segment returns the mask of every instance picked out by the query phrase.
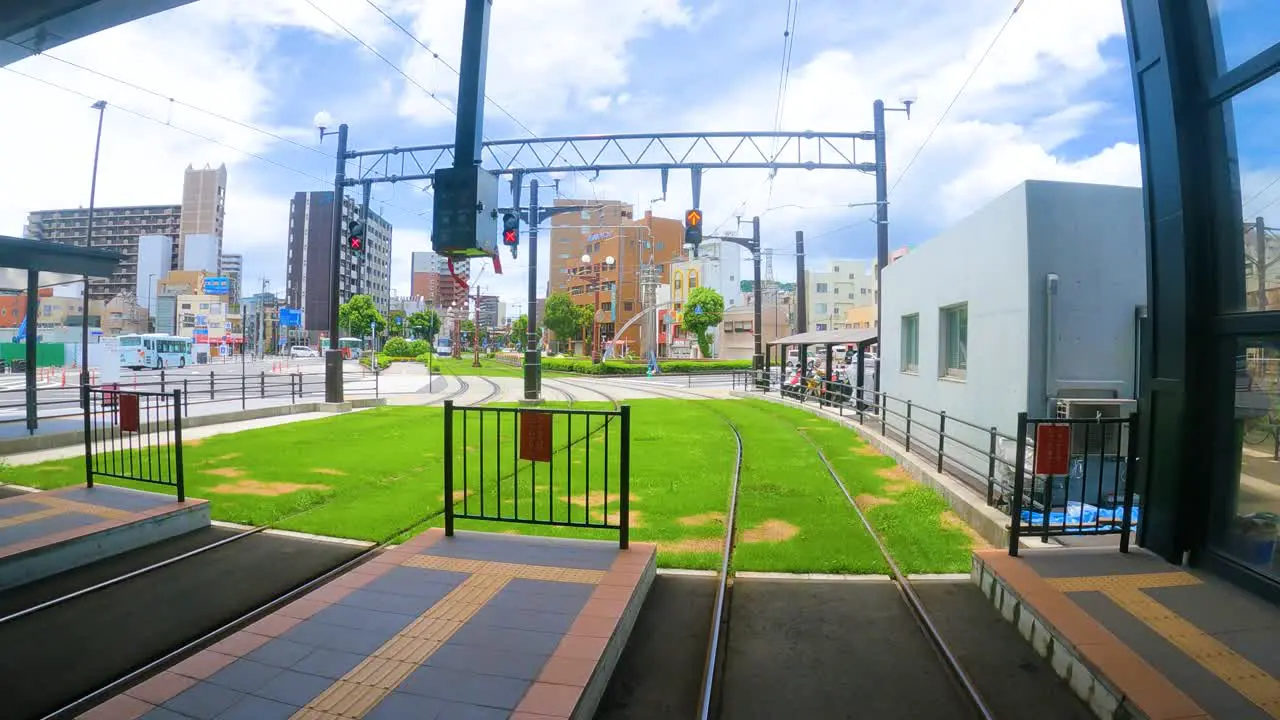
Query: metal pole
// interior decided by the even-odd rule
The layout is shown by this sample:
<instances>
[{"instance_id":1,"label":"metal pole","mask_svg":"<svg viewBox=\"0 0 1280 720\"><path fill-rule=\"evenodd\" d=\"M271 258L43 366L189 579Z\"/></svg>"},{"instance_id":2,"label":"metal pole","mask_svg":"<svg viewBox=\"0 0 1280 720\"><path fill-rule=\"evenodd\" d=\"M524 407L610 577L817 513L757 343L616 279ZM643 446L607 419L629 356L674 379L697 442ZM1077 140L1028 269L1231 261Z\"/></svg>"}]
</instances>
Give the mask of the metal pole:
<instances>
[{"instance_id":1,"label":"metal pole","mask_svg":"<svg viewBox=\"0 0 1280 720\"><path fill-rule=\"evenodd\" d=\"M882 316L882 272L888 261L887 167L886 156L885 109L883 100L876 100L873 105L875 146L876 180L876 207L877 241L876 288L875 300L877 311L876 328L878 344L883 331ZM880 391L882 371L875 374L875 391ZM878 347L878 355L883 356L883 347Z\"/></svg>"},{"instance_id":2,"label":"metal pole","mask_svg":"<svg viewBox=\"0 0 1280 720\"><path fill-rule=\"evenodd\" d=\"M601 276L597 274L594 276L595 286L593 312L593 322L592 345L591 357L593 363L600 363L601 361L599 350L599 330L598 315L600 311L600 282Z\"/></svg>"},{"instance_id":3,"label":"metal pole","mask_svg":"<svg viewBox=\"0 0 1280 720\"><path fill-rule=\"evenodd\" d=\"M1263 311L1267 308L1266 283L1266 229L1263 217L1256 217L1255 222L1255 266L1257 281L1258 309Z\"/></svg>"},{"instance_id":4,"label":"metal pole","mask_svg":"<svg viewBox=\"0 0 1280 720\"><path fill-rule=\"evenodd\" d=\"M362 253L352 253L352 260L353 264L358 262L360 266L361 289L373 299L372 285L368 278L369 270L370 237L369 208L371 197L371 182L365 180L363 187L360 219L365 233L363 249Z\"/></svg>"},{"instance_id":5,"label":"metal pole","mask_svg":"<svg viewBox=\"0 0 1280 720\"><path fill-rule=\"evenodd\" d=\"M455 167L479 166L482 161L484 101L484 92L486 79L487 49L490 7L492 0L466 0L465 6L457 107L457 120L455 128Z\"/></svg>"},{"instance_id":6,"label":"metal pole","mask_svg":"<svg viewBox=\"0 0 1280 720\"><path fill-rule=\"evenodd\" d=\"M331 294L329 306L329 347L325 354L325 401L331 403L339 403L343 401L342 372L342 355L338 345L340 334L339 320L340 292L340 276L342 222L348 130L346 123L339 125L336 157L332 220L330 290Z\"/></svg>"},{"instance_id":7,"label":"metal pole","mask_svg":"<svg viewBox=\"0 0 1280 720\"><path fill-rule=\"evenodd\" d=\"M762 335L762 311L761 244L760 218L756 215L752 220L752 228L753 282L753 300L755 305L753 322L754 340L753 369L759 371L764 370L764 349Z\"/></svg>"},{"instance_id":8,"label":"metal pole","mask_svg":"<svg viewBox=\"0 0 1280 720\"><path fill-rule=\"evenodd\" d=\"M38 427L37 355L38 328L37 330L39 294L39 271L35 269L27 269L27 289L25 301L26 306L24 321L26 328L25 349L25 365L26 427L32 436Z\"/></svg>"},{"instance_id":9,"label":"metal pole","mask_svg":"<svg viewBox=\"0 0 1280 720\"><path fill-rule=\"evenodd\" d=\"M529 265L527 287L527 326L525 351L524 398L528 401L537 401L540 396L540 351L538 345L536 300L537 296L538 252L538 229L541 220L538 196L539 184L537 178L530 180L530 195L528 215L529 229Z\"/></svg>"},{"instance_id":10,"label":"metal pole","mask_svg":"<svg viewBox=\"0 0 1280 720\"><path fill-rule=\"evenodd\" d=\"M807 285L805 275L804 248L804 240L803 231L797 230L796 236L797 302L797 332L802 333L807 331ZM806 367L807 345L800 344L798 348L798 361L802 374Z\"/></svg>"},{"instance_id":11,"label":"metal pole","mask_svg":"<svg viewBox=\"0 0 1280 720\"><path fill-rule=\"evenodd\" d=\"M477 285L475 292L475 303L473 335L473 367L480 367L479 350L480 324L480 306L481 302L480 293L480 287Z\"/></svg>"},{"instance_id":12,"label":"metal pole","mask_svg":"<svg viewBox=\"0 0 1280 720\"><path fill-rule=\"evenodd\" d=\"M106 102L101 100L94 103L92 107L99 112L91 181L91 186L86 226L85 248L91 248L96 192L96 178L98 169L100 146ZM90 377L88 365L89 317L90 296L89 279L86 275L82 277L83 283L82 304L81 363L80 382L81 386L88 386L90 382Z\"/></svg>"}]
</instances>

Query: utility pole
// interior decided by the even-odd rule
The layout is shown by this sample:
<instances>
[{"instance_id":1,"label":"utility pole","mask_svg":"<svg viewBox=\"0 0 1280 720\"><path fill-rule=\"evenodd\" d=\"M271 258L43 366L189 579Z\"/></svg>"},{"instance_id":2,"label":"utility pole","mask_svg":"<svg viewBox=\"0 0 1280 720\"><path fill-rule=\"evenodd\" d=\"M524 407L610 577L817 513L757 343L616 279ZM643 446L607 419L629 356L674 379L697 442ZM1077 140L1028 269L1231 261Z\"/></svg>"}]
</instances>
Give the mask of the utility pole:
<instances>
[{"instance_id":1,"label":"utility pole","mask_svg":"<svg viewBox=\"0 0 1280 720\"><path fill-rule=\"evenodd\" d=\"M875 299L877 311L876 327L877 343L879 345L883 327L882 318L882 272L888 263L888 199L885 116L886 109L883 100L876 99L873 104L876 192L877 258L875 278L876 282L876 290ZM903 108L893 108L888 111L903 111L910 119L910 111L913 100L903 99ZM879 393L882 372L877 372L875 378L875 391ZM878 348L879 354L883 356L883 348Z\"/></svg>"},{"instance_id":2,"label":"utility pole","mask_svg":"<svg viewBox=\"0 0 1280 720\"><path fill-rule=\"evenodd\" d=\"M1266 225L1263 217L1256 217L1254 226L1255 238L1255 266L1257 282L1258 309L1264 311L1267 307L1266 282L1266 270L1267 266L1266 255Z\"/></svg>"},{"instance_id":3,"label":"utility pole","mask_svg":"<svg viewBox=\"0 0 1280 720\"><path fill-rule=\"evenodd\" d=\"M333 202L330 262L329 346L325 354L325 402L330 403L339 403L343 401L342 369L343 357L337 341L341 334L339 325L341 248L343 231L342 218L344 201L345 167L347 156L348 126L344 123L339 125L337 145ZM321 139L326 135L325 130L320 128Z\"/></svg>"},{"instance_id":4,"label":"utility pole","mask_svg":"<svg viewBox=\"0 0 1280 720\"><path fill-rule=\"evenodd\" d=\"M479 354L480 340L480 317L481 297L480 292L481 288L478 285L475 290L475 316L473 332L473 367L478 368L481 366Z\"/></svg>"},{"instance_id":5,"label":"utility pole","mask_svg":"<svg viewBox=\"0 0 1280 720\"><path fill-rule=\"evenodd\" d=\"M752 237L746 240L733 236L718 236L708 235L703 237L704 240L715 240L723 242L729 242L745 248L752 253L754 286L753 291L754 314L753 319L753 369L757 371L764 369L763 339L762 334L762 292L761 269L763 254L761 247L760 217L756 216L752 220ZM738 224L742 223L741 217Z\"/></svg>"},{"instance_id":6,"label":"utility pole","mask_svg":"<svg viewBox=\"0 0 1280 720\"><path fill-rule=\"evenodd\" d=\"M807 284L805 275L804 246L804 232L797 229L795 238L796 252L797 290L796 289L797 305L796 316L798 333L803 333L807 331ZM799 365L802 373L806 367L807 346L799 345Z\"/></svg>"},{"instance_id":7,"label":"utility pole","mask_svg":"<svg viewBox=\"0 0 1280 720\"><path fill-rule=\"evenodd\" d=\"M536 298L537 294L538 229L542 219L538 197L539 181L535 178L530 181L530 204L528 209L529 237L529 270L527 285L527 322L524 361L524 401L529 402L538 402L540 393L540 351L538 347ZM514 192L518 195L519 173L515 179L517 187Z\"/></svg>"}]
</instances>

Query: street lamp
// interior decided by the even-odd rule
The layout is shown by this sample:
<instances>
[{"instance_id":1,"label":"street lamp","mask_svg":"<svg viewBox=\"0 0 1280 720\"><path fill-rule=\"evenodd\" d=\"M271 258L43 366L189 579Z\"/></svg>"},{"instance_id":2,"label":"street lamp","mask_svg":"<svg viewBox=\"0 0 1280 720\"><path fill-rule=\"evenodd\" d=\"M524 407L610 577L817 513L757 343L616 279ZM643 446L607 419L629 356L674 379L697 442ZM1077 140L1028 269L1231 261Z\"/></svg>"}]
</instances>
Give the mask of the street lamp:
<instances>
[{"instance_id":1,"label":"street lamp","mask_svg":"<svg viewBox=\"0 0 1280 720\"><path fill-rule=\"evenodd\" d=\"M151 331L152 318L154 314L153 307L153 303L155 298L156 290L152 279L156 277L156 274L150 273L147 279L147 325L148 331Z\"/></svg>"},{"instance_id":2,"label":"street lamp","mask_svg":"<svg viewBox=\"0 0 1280 720\"><path fill-rule=\"evenodd\" d=\"M99 111L92 172L91 179L91 185L86 227L85 248L91 247L96 190L96 179L99 161L100 145L106 101L99 100L92 104L91 108ZM89 319L89 308L90 300L89 277L84 274L83 279L82 308L82 336L80 384L82 388L89 385L90 379L88 364Z\"/></svg>"},{"instance_id":3,"label":"street lamp","mask_svg":"<svg viewBox=\"0 0 1280 720\"><path fill-rule=\"evenodd\" d=\"M600 307L601 271L596 270L589 273L579 273L594 285L595 294L593 308L593 319L592 351L591 356L592 362L597 364L601 362L601 357L599 343L599 325L598 318ZM602 265L602 270L607 270L613 267L615 260L612 256L606 256ZM580 259L584 267L592 267L592 258L587 254L583 254Z\"/></svg>"}]
</instances>

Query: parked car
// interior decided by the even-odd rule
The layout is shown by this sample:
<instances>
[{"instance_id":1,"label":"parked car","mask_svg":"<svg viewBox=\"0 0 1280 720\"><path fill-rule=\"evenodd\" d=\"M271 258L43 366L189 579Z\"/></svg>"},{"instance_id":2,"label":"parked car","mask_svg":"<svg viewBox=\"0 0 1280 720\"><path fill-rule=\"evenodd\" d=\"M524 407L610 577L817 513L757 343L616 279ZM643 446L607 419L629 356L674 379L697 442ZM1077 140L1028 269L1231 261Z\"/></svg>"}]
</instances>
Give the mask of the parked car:
<instances>
[{"instance_id":1,"label":"parked car","mask_svg":"<svg viewBox=\"0 0 1280 720\"><path fill-rule=\"evenodd\" d=\"M313 348L306 346L292 346L290 349L289 354L291 358L314 358L319 356L319 353Z\"/></svg>"}]
</instances>

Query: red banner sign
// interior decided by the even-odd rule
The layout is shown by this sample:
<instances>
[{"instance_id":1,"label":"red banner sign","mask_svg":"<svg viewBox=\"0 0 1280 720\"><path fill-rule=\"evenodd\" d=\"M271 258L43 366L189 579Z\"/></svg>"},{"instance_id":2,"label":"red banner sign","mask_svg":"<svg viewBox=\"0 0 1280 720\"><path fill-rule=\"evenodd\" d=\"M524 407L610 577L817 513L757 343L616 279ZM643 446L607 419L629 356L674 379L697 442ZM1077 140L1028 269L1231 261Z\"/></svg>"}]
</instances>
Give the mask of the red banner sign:
<instances>
[{"instance_id":1,"label":"red banner sign","mask_svg":"<svg viewBox=\"0 0 1280 720\"><path fill-rule=\"evenodd\" d=\"M119 406L119 417L120 427L122 431L131 432L138 432L140 428L139 395L132 393L122 393L118 396Z\"/></svg>"},{"instance_id":2,"label":"red banner sign","mask_svg":"<svg viewBox=\"0 0 1280 720\"><path fill-rule=\"evenodd\" d=\"M546 412L534 411L525 411L520 414L520 446L519 450L521 459L539 462L550 462L552 455L552 415Z\"/></svg>"},{"instance_id":3,"label":"red banner sign","mask_svg":"<svg viewBox=\"0 0 1280 720\"><path fill-rule=\"evenodd\" d=\"M1037 425L1035 443L1035 460L1034 473L1042 475L1064 475L1069 472L1070 456L1070 425Z\"/></svg>"}]
</instances>

